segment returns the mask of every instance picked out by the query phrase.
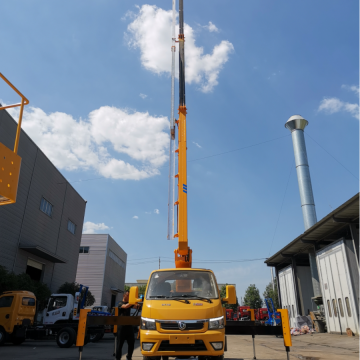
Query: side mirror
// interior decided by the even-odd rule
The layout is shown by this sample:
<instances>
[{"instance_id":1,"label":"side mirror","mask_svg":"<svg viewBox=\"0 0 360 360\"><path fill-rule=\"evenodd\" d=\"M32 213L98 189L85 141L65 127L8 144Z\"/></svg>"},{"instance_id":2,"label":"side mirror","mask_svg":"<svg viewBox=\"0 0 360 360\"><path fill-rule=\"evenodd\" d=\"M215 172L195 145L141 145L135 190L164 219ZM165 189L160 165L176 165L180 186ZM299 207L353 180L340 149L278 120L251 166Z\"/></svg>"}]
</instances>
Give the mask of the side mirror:
<instances>
[{"instance_id":1,"label":"side mirror","mask_svg":"<svg viewBox=\"0 0 360 360\"><path fill-rule=\"evenodd\" d=\"M232 285L226 285L226 297L222 299L222 303L223 302L230 304L236 304L236 291L234 286Z\"/></svg>"},{"instance_id":2,"label":"side mirror","mask_svg":"<svg viewBox=\"0 0 360 360\"><path fill-rule=\"evenodd\" d=\"M143 299L139 298L138 289L138 287L136 286L130 288L129 297L129 303L133 305L137 304L138 303L143 301Z\"/></svg>"}]
</instances>

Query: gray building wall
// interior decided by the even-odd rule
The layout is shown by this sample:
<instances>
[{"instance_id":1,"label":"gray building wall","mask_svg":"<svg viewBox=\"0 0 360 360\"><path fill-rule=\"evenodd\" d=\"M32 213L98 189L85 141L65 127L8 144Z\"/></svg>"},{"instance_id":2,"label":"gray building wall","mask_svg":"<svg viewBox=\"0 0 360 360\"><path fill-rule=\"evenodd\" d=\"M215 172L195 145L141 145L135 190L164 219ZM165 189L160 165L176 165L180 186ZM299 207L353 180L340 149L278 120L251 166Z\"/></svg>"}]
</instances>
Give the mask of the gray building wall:
<instances>
[{"instance_id":1,"label":"gray building wall","mask_svg":"<svg viewBox=\"0 0 360 360\"><path fill-rule=\"evenodd\" d=\"M76 278L76 282L89 286L89 289L95 298L95 305L104 305L111 306L111 298L114 294L116 303L123 298L120 292L124 290L127 255L111 236L107 234L82 234L81 246L89 246L89 254L80 252ZM110 253L111 252L124 263L119 264L119 260L114 260Z\"/></svg>"},{"instance_id":2,"label":"gray building wall","mask_svg":"<svg viewBox=\"0 0 360 360\"><path fill-rule=\"evenodd\" d=\"M15 204L0 206L0 264L17 273L26 272L27 260L30 258L43 264L42 281L48 285L53 293L64 282L71 282L75 280L79 249L85 211L86 202L73 188L44 154L28 136L25 132L21 131L18 154L22 159L19 181L17 200ZM12 149L14 145L17 122L3 109L0 113L0 142ZM41 253L37 255L18 248L24 245L39 246L52 255L63 258L67 263L55 263L44 258ZM54 206L51 218L40 210L42 196ZM75 235L68 231L67 226L69 218L76 226Z\"/></svg>"}]
</instances>

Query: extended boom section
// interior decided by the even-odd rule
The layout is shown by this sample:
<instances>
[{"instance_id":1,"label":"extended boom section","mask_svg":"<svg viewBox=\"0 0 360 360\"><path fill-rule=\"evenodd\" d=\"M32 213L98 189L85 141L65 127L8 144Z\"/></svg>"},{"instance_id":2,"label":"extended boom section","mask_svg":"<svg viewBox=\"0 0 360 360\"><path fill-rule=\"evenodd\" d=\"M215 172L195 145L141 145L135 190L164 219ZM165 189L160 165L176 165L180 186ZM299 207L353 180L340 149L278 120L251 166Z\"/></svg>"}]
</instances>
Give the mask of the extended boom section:
<instances>
[{"instance_id":1,"label":"extended boom section","mask_svg":"<svg viewBox=\"0 0 360 360\"><path fill-rule=\"evenodd\" d=\"M187 113L185 97L185 55L184 48L185 42L184 31L183 0L179 0L179 36L178 34L179 49L179 118L176 122L178 126L178 148L176 151L178 155L178 173L176 176L178 179L178 199L175 203L178 207L178 232L173 236L178 238L178 249L175 250L175 262L176 268L191 268L192 264L192 251L188 246L188 235L187 212L187 162L186 121L186 115Z\"/></svg>"}]
</instances>

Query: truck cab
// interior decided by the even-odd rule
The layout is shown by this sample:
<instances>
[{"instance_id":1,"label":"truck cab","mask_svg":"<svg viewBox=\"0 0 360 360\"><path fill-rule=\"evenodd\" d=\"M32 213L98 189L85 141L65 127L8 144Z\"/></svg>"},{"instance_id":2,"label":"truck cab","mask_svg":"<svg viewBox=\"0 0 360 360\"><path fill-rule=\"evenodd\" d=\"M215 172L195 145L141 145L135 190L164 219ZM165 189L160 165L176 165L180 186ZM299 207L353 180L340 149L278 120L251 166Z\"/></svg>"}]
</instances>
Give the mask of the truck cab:
<instances>
[{"instance_id":1,"label":"truck cab","mask_svg":"<svg viewBox=\"0 0 360 360\"><path fill-rule=\"evenodd\" d=\"M68 322L74 320L78 320L79 316L78 305L79 297L80 293L76 293L75 297L70 294L52 294L48 302L47 308L44 311L43 324L46 325L55 324L61 322Z\"/></svg>"},{"instance_id":2,"label":"truck cab","mask_svg":"<svg viewBox=\"0 0 360 360\"><path fill-rule=\"evenodd\" d=\"M129 303L135 304L143 301L140 331L141 352L145 359L163 356L188 357L193 356L222 358L225 350L225 310L221 303L236 303L235 287L228 285L226 290L227 298L220 299L220 293L212 270L185 268L156 270L152 272L149 279L144 299L138 298L138 287L131 287Z\"/></svg>"},{"instance_id":3,"label":"truck cab","mask_svg":"<svg viewBox=\"0 0 360 360\"><path fill-rule=\"evenodd\" d=\"M36 297L32 292L26 291L6 291L0 297L0 345L3 345L7 341L11 341L15 344L20 344L25 340L26 332L26 328L34 323L34 319L36 310Z\"/></svg>"}]
</instances>

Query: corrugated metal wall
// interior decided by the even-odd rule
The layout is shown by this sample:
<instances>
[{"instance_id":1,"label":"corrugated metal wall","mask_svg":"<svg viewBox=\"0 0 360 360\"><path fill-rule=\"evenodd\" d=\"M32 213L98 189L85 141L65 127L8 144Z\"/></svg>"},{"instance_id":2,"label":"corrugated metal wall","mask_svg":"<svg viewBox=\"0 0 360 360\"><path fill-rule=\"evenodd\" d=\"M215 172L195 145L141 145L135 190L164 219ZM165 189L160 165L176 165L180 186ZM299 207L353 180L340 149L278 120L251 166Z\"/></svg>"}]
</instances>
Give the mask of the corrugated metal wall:
<instances>
[{"instance_id":1,"label":"corrugated metal wall","mask_svg":"<svg viewBox=\"0 0 360 360\"><path fill-rule=\"evenodd\" d=\"M0 264L17 273L26 271L27 258L31 258L44 264L43 280L54 293L63 282L71 282L75 280L78 257L78 251L80 244L86 203L23 130L21 133L18 153L22 158L17 199L17 203L0 207ZM14 119L3 109L0 113L0 142L13 149L17 124ZM19 250L19 244L36 245L67 260L67 264L55 264L40 257L23 250ZM51 218L39 209L42 196L53 205L53 212ZM69 218L77 225L75 235L66 230Z\"/></svg>"},{"instance_id":2,"label":"corrugated metal wall","mask_svg":"<svg viewBox=\"0 0 360 360\"><path fill-rule=\"evenodd\" d=\"M102 294L104 281L105 265L107 253L108 235L106 234L82 234L81 246L89 246L89 253L79 254L79 258L76 276L76 282L90 287L88 288L94 296L96 301L94 305L102 305Z\"/></svg>"},{"instance_id":3,"label":"corrugated metal wall","mask_svg":"<svg viewBox=\"0 0 360 360\"><path fill-rule=\"evenodd\" d=\"M102 305L111 306L111 296L112 294L116 295L116 303L122 299L122 293L118 294L114 292L111 292L111 288L116 288L124 291L125 277L126 271L127 255L123 249L119 246L111 236L109 236L108 245L107 257L106 261L105 274L103 289ZM125 266L126 267L122 267L109 256L109 251L111 251L119 258L124 262Z\"/></svg>"}]
</instances>

